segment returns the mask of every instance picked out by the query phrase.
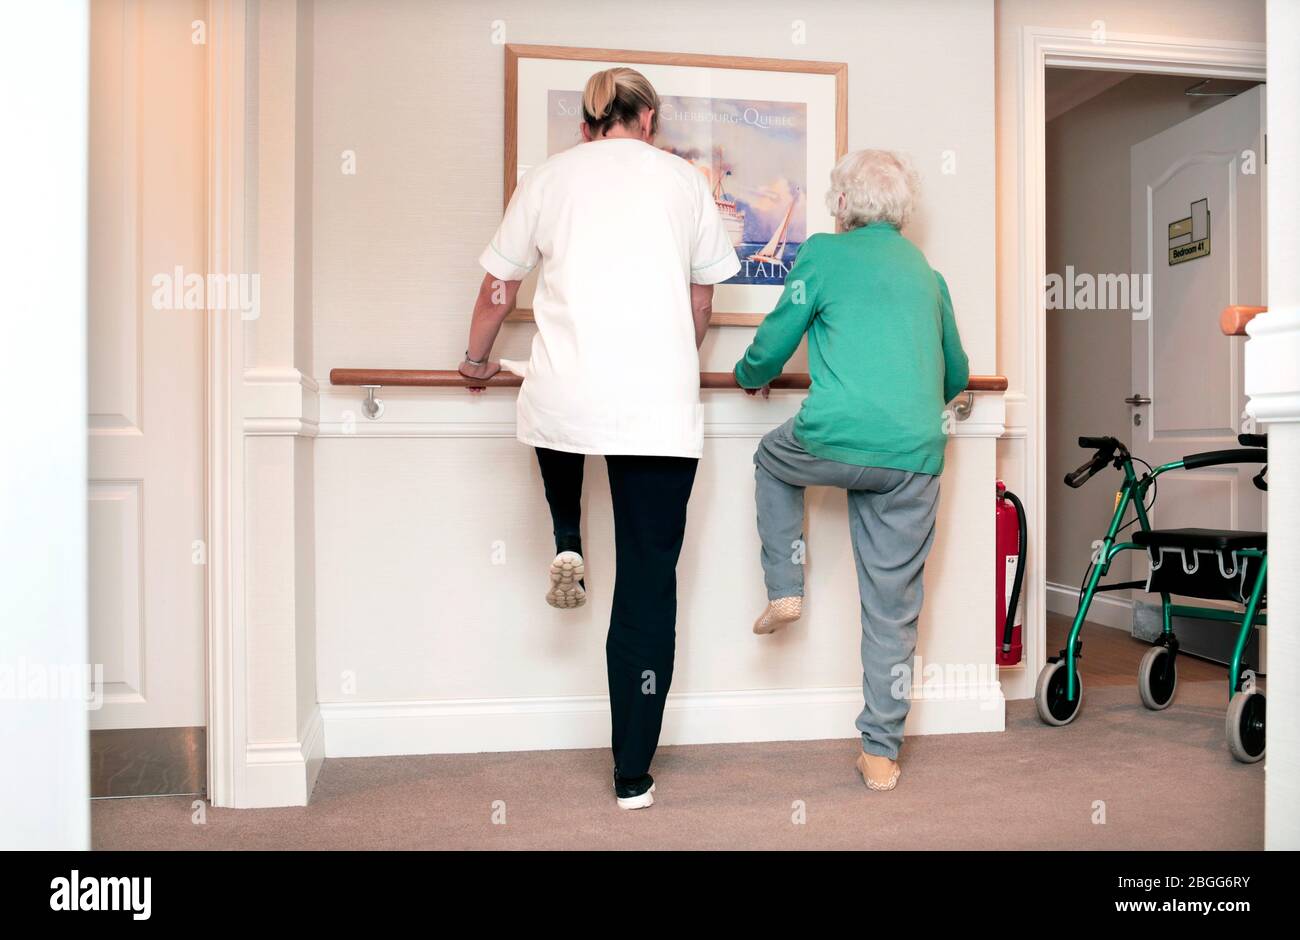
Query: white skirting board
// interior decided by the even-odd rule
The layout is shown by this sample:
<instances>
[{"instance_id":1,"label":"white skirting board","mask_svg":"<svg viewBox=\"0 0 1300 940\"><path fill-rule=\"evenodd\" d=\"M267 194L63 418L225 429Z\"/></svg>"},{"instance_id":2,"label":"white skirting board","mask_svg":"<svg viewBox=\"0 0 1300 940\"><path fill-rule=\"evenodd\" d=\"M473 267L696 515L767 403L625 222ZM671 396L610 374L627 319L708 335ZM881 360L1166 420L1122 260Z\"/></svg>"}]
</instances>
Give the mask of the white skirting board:
<instances>
[{"instance_id":1,"label":"white skirting board","mask_svg":"<svg viewBox=\"0 0 1300 940\"><path fill-rule=\"evenodd\" d=\"M281 743L250 743L246 749L246 771L245 786L236 799L238 808L258 808L307 805L325 756L325 732L321 711L317 706L309 718L301 740Z\"/></svg>"},{"instance_id":2,"label":"white skirting board","mask_svg":"<svg viewBox=\"0 0 1300 940\"><path fill-rule=\"evenodd\" d=\"M327 757L348 757L609 747L610 726L606 695L543 698L441 701L321 703ZM863 704L861 688L741 691L669 694L661 745L853 738L855 719ZM995 680L943 685L932 684L915 690L906 728L907 735L1004 731L1005 701L999 683Z\"/></svg>"},{"instance_id":3,"label":"white skirting board","mask_svg":"<svg viewBox=\"0 0 1300 940\"><path fill-rule=\"evenodd\" d=\"M1104 593L1094 595L1087 617L1088 622L1124 630L1126 632L1131 632L1133 617L1133 604L1131 600ZM1049 582L1046 586L1046 607L1049 612L1058 613L1073 618L1077 610L1080 593L1076 587Z\"/></svg>"}]
</instances>

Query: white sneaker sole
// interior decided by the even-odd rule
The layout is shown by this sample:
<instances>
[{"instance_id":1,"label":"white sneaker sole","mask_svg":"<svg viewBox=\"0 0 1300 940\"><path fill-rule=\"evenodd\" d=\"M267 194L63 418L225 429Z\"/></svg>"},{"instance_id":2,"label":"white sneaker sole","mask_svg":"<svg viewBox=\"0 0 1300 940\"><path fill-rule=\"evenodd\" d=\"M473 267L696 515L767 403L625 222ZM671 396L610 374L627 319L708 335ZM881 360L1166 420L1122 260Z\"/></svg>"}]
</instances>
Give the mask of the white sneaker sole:
<instances>
[{"instance_id":1,"label":"white sneaker sole","mask_svg":"<svg viewBox=\"0 0 1300 940\"><path fill-rule=\"evenodd\" d=\"M634 797L624 798L618 798L617 802L620 809L629 810L634 810L650 807L654 802L653 794L656 785L652 784L650 788L644 793Z\"/></svg>"},{"instance_id":2,"label":"white sneaker sole","mask_svg":"<svg viewBox=\"0 0 1300 940\"><path fill-rule=\"evenodd\" d=\"M583 606L586 600L586 593L580 582L585 575L585 564L581 556L575 552L567 551L559 553L552 562L549 571L550 585L546 595L546 600L549 605L558 609L572 609Z\"/></svg>"}]
</instances>

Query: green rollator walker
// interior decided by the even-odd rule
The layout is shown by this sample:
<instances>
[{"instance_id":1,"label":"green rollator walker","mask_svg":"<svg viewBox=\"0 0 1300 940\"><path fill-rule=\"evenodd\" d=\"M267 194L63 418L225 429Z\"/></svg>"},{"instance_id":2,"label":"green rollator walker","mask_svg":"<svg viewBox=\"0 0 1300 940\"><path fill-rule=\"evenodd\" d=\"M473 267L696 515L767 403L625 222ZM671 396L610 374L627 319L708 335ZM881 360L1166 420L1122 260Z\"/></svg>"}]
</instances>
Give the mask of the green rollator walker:
<instances>
[{"instance_id":1,"label":"green rollator walker","mask_svg":"<svg viewBox=\"0 0 1300 940\"><path fill-rule=\"evenodd\" d=\"M1076 489L1109 463L1125 475L1110 525L1086 577L1066 647L1048 661L1037 681L1036 701L1039 717L1049 725L1067 725L1080 713L1083 689L1076 662L1082 651L1081 628L1096 593L1135 588L1161 595L1163 630L1155 645L1144 655L1139 668L1139 693L1145 707L1162 711L1172 703L1177 681L1176 667L1179 644L1173 629L1174 616L1237 624L1238 631L1229 672L1229 702L1224 726L1231 755L1241 762L1258 762L1265 753L1265 696L1255 687L1254 672L1242 658L1255 626L1264 624L1268 540L1265 532L1195 528L1151 529L1147 496L1163 473L1238 463L1265 464L1252 481L1260 490L1266 489L1267 435L1243 434L1238 437L1241 448L1193 454L1154 468L1129 453L1124 445L1113 437L1080 437L1079 446L1096 450L1090 461L1066 476L1065 483ZM1151 562L1148 579L1100 585L1115 556L1123 551L1144 551ZM1170 595L1231 602L1242 610L1174 604ZM1119 541L1120 534L1136 522L1130 541ZM1134 467L1135 459L1147 468L1139 477ZM1124 521L1131 503L1137 518Z\"/></svg>"}]
</instances>

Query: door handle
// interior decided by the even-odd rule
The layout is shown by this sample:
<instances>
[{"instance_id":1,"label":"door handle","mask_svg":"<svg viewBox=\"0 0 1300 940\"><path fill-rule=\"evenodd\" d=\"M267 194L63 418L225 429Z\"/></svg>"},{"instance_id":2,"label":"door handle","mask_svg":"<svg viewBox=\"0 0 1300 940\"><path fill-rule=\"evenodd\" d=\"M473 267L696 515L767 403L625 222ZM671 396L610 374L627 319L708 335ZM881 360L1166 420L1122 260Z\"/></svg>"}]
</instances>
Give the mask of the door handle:
<instances>
[{"instance_id":1,"label":"door handle","mask_svg":"<svg viewBox=\"0 0 1300 940\"><path fill-rule=\"evenodd\" d=\"M1126 398L1125 402L1133 406L1142 406L1152 404L1152 398L1135 393L1135 394Z\"/></svg>"}]
</instances>

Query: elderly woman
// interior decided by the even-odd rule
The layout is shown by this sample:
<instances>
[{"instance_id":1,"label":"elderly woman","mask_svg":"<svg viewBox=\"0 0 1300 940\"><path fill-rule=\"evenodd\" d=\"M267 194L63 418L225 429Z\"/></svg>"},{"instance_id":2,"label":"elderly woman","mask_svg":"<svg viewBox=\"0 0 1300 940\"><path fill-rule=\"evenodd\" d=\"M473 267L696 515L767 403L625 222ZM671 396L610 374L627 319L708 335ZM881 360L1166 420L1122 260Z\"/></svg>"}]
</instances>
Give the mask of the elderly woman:
<instances>
[{"instance_id":1,"label":"elderly woman","mask_svg":"<svg viewBox=\"0 0 1300 940\"><path fill-rule=\"evenodd\" d=\"M688 162L653 146L660 100L650 82L632 68L618 67L593 74L582 95L582 142L534 167L520 180L495 236L479 258L485 270L460 372L471 379L489 379L501 366L488 358L502 322L513 305L521 279L536 265L542 266L533 305L537 327L517 406L517 438L535 448L557 544L546 598L553 606L573 608L586 599L579 510L586 454L603 455L608 468L617 563L606 647L612 726L615 795L621 809L639 809L653 804L654 781L650 773L674 666L677 562L684 538L687 507L703 445L698 348L709 323L713 285L731 277L741 267L703 175Z\"/></svg>"},{"instance_id":2,"label":"elderly woman","mask_svg":"<svg viewBox=\"0 0 1300 940\"><path fill-rule=\"evenodd\" d=\"M898 756L911 689L895 695L898 666L910 677L923 589L923 567L932 543L945 443L943 407L968 384L968 361L961 344L946 282L902 231L915 205L916 174L902 157L885 151L865 150L846 155L833 169L827 203L837 220L837 234L814 234L800 248L779 303L763 322L734 372L743 388L759 390L778 375L806 333L812 387L797 416L763 437L755 456L757 513L768 605L754 626L754 633L769 634L800 617L804 587L802 551L805 486L822 485L845 488L860 592L864 707L856 722L863 745L856 765L870 790L893 790L899 778Z\"/></svg>"}]
</instances>

